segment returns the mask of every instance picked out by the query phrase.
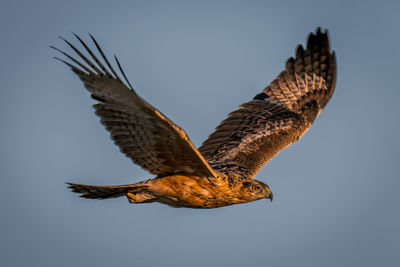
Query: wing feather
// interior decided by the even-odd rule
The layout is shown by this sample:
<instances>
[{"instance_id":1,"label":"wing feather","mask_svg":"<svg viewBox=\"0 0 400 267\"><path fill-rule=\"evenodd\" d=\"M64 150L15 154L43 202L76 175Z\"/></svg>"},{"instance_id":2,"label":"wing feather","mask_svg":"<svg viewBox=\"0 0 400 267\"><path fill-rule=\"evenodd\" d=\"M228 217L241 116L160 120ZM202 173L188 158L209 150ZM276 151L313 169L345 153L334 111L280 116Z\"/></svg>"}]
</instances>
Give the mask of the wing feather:
<instances>
[{"instance_id":1,"label":"wing feather","mask_svg":"<svg viewBox=\"0 0 400 267\"><path fill-rule=\"evenodd\" d=\"M241 105L239 109L229 114L227 119L223 121L201 146L199 150L214 169L239 178L245 178L254 177L259 170L273 157L283 149L300 139L310 126L329 100L334 90L336 75L336 62L334 52L330 52L328 34L317 28L317 32L309 35L306 51L300 44L297 49L295 58L289 58L286 63L286 67L277 78L252 100Z\"/></svg>"},{"instance_id":2,"label":"wing feather","mask_svg":"<svg viewBox=\"0 0 400 267\"><path fill-rule=\"evenodd\" d=\"M70 42L62 38L88 66L88 67L60 49L52 47L64 55L76 65L70 63L62 59L56 58L69 66L80 78L94 99L99 102L93 106L100 117L102 123L109 132L115 144L119 146L120 150L134 162L151 173L160 176L181 172L211 177L215 175L212 169L192 143L185 132L134 92L115 56L118 67L130 88L123 83L113 68L98 44L91 35L93 41L106 65L101 62L79 36L75 35L90 56L91 61ZM112 71L109 71L106 66Z\"/></svg>"}]
</instances>

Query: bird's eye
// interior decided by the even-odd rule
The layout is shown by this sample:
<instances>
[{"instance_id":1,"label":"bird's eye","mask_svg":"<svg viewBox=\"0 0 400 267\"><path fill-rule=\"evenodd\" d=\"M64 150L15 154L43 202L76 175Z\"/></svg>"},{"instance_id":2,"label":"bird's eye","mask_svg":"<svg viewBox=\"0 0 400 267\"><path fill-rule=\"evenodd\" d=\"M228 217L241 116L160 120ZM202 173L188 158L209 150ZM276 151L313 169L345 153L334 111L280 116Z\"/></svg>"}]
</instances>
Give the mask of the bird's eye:
<instances>
[{"instance_id":1,"label":"bird's eye","mask_svg":"<svg viewBox=\"0 0 400 267\"><path fill-rule=\"evenodd\" d=\"M257 185L252 185L251 190L253 192L258 192L260 189L261 188Z\"/></svg>"}]
</instances>

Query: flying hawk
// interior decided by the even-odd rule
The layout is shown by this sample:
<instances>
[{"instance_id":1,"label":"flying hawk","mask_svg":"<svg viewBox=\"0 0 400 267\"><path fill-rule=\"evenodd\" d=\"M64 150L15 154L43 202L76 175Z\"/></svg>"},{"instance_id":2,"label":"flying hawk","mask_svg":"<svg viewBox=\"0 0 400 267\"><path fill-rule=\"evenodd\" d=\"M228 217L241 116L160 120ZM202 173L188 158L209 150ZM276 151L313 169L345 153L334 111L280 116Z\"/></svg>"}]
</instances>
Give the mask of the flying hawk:
<instances>
[{"instance_id":1,"label":"flying hawk","mask_svg":"<svg viewBox=\"0 0 400 267\"><path fill-rule=\"evenodd\" d=\"M101 57L96 56L79 36L75 35L89 56L86 56L71 43L62 38L79 57L79 61L60 49L53 47L69 60L55 57L70 67L79 77L97 102L94 106L97 115L101 117L101 122L109 132L114 142L128 158L157 177L149 180L127 185L107 186L98 186L68 183L73 192L80 193L83 198L102 199L126 196L130 203L145 203L158 202L177 207L200 208L212 208L253 201L264 198L273 199L273 194L265 183L253 179L258 171L273 157L282 150L301 138L328 102L334 91L336 76L336 64L335 53L330 50L328 33L318 28L316 32L309 35L306 49L299 45L296 51L296 56L288 59L284 70L263 91L228 115L202 145L197 150L183 130L137 94L129 82L117 58L115 60L119 70L119 74L114 69L95 39L90 36Z\"/></svg>"}]
</instances>

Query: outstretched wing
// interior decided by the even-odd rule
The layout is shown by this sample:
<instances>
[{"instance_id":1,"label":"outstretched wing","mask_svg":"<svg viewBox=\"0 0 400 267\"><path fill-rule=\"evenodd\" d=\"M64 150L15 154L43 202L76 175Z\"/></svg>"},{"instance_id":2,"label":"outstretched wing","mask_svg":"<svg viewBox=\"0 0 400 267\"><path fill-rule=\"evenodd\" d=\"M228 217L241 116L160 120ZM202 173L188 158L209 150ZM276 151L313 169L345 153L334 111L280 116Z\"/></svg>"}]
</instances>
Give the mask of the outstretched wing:
<instances>
[{"instance_id":1,"label":"outstretched wing","mask_svg":"<svg viewBox=\"0 0 400 267\"><path fill-rule=\"evenodd\" d=\"M52 47L68 58L72 63L56 58L69 66L81 79L93 98L99 102L94 105L97 115L101 116L101 122L110 133L112 138L124 154L137 164L153 174L161 176L174 173L181 172L211 177L215 175L212 169L194 146L184 131L156 109L136 94L126 77L116 57L115 58L120 71L128 85L123 82L111 65L96 41L91 37L108 69L101 62L81 39L75 35L91 57L88 58L67 40L63 39L79 56L87 65L80 62L66 53L56 48Z\"/></svg>"},{"instance_id":2,"label":"outstretched wing","mask_svg":"<svg viewBox=\"0 0 400 267\"><path fill-rule=\"evenodd\" d=\"M237 175L237 177L254 177L261 167L283 149L299 139L308 129L329 100L334 90L336 75L336 63L335 54L330 50L328 34L318 29L316 33L309 34L306 51L300 44L297 49L296 58L287 59L286 68L274 81L252 100L241 105L239 109L229 114L228 118L223 121L201 146L199 150L214 169L230 175Z\"/></svg>"}]
</instances>

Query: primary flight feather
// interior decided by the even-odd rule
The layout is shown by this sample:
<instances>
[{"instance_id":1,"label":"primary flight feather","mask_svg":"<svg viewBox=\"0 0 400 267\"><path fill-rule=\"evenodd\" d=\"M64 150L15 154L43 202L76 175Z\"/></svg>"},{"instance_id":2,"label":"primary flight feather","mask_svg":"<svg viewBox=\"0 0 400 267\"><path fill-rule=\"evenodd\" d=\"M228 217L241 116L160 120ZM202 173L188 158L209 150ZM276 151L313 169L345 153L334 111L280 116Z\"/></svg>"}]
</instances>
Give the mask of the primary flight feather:
<instances>
[{"instance_id":1,"label":"primary flight feather","mask_svg":"<svg viewBox=\"0 0 400 267\"><path fill-rule=\"evenodd\" d=\"M184 131L138 95L131 86L117 58L116 64L125 82L119 76L94 38L90 36L101 57L96 56L80 37L75 35L89 56L88 58L70 42L63 39L75 52L83 63L60 49L53 47L70 61L56 58L69 66L79 77L97 102L94 107L103 124L120 150L134 162L157 177L146 181L128 185L106 186L97 186L68 183L73 192L80 193L82 197L103 199L124 196L132 203L158 202L177 207L204 208L212 208L253 201L264 198L272 199L272 193L267 185L254 179L258 171L273 157L283 149L301 138L328 102L334 91L336 76L336 64L335 53L331 51L327 31L323 32L318 28L316 32L309 35L306 50L299 44L295 57L288 58L285 68L273 82L251 100L243 104L226 118L197 150Z\"/></svg>"}]
</instances>

